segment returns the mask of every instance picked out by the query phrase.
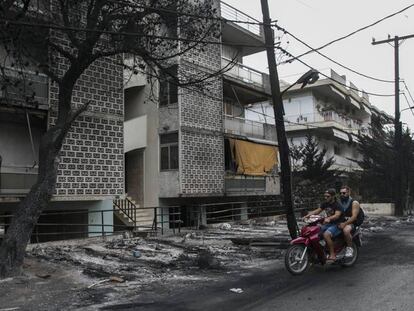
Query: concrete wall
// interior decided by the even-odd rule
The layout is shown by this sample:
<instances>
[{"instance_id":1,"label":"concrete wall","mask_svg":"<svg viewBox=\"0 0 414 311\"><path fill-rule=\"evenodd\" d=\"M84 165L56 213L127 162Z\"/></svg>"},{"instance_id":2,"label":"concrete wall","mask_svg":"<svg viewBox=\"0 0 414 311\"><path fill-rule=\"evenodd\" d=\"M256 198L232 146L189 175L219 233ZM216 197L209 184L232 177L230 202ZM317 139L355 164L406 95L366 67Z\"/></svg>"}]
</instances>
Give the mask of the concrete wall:
<instances>
[{"instance_id":1,"label":"concrete wall","mask_svg":"<svg viewBox=\"0 0 414 311\"><path fill-rule=\"evenodd\" d=\"M159 177L160 175L159 186L160 188L159 192L159 196L162 198L172 198L177 197L180 192L180 188L179 171L161 171Z\"/></svg>"},{"instance_id":2,"label":"concrete wall","mask_svg":"<svg viewBox=\"0 0 414 311\"><path fill-rule=\"evenodd\" d=\"M266 195L280 195L281 191L280 190L280 177L278 176L270 176L266 177Z\"/></svg>"},{"instance_id":3,"label":"concrete wall","mask_svg":"<svg viewBox=\"0 0 414 311\"><path fill-rule=\"evenodd\" d=\"M178 120L178 108L172 109L169 107L158 108L157 104L152 101L147 101L152 90L156 95L158 91L150 88L155 87L151 84L147 84L141 87L130 88L125 91L125 126L127 127L129 122L133 122L140 127L139 133L132 131L126 131L125 136L126 152L130 149L127 145L128 141L130 146L133 146L132 150L139 147L146 147L143 151L143 159L142 172L138 173L143 175L143 184L141 185L142 199L140 199L141 205L146 206L158 206L158 196L160 187L159 180L159 133L161 130L160 119L161 111L163 112L173 120ZM175 126L178 130L178 121L172 122L165 121L162 126L167 124L168 128ZM127 188L136 187L136 185L127 185ZM127 178L126 182L129 183L131 180ZM142 144L145 140L145 146ZM145 129L143 128L145 123Z\"/></svg>"},{"instance_id":4,"label":"concrete wall","mask_svg":"<svg viewBox=\"0 0 414 311\"><path fill-rule=\"evenodd\" d=\"M393 216L395 213L395 207L393 203L361 203L361 206L368 215L374 215Z\"/></svg>"},{"instance_id":5,"label":"concrete wall","mask_svg":"<svg viewBox=\"0 0 414 311\"><path fill-rule=\"evenodd\" d=\"M133 150L147 147L147 115L142 115L144 116L137 117L124 122L124 152L126 153Z\"/></svg>"},{"instance_id":6,"label":"concrete wall","mask_svg":"<svg viewBox=\"0 0 414 311\"><path fill-rule=\"evenodd\" d=\"M72 107L76 109L90 100L88 111L79 116L72 126L64 141L60 155L61 160L58 169L58 176L56 185L55 196L63 197L69 199L75 199L111 197L124 194L124 172L123 129L124 113L123 74L122 57L113 57L117 59L106 58L97 60L85 70L75 85L72 100ZM56 123L59 88L57 84L51 83L50 94L49 127ZM52 55L51 61L55 70L66 70L68 63L62 56ZM59 32L55 32L56 42L65 42L65 36Z\"/></svg>"}]
</instances>

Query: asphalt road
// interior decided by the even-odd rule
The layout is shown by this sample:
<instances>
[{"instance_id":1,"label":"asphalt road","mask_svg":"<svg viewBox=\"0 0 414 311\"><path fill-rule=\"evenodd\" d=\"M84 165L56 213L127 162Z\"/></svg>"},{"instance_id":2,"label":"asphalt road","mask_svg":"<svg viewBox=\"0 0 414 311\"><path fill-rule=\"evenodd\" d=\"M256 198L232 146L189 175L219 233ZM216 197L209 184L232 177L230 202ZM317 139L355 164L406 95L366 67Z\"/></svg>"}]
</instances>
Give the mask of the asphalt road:
<instances>
[{"instance_id":1,"label":"asphalt road","mask_svg":"<svg viewBox=\"0 0 414 311\"><path fill-rule=\"evenodd\" d=\"M320 311L345 310L357 311L362 310L407 311L414 310L414 224L411 223L370 235L360 252L360 256L355 266L351 268L344 268L332 265L324 267L319 266L311 267L303 276L291 276L279 262L270 270L245 276L229 276L228 281L215 283L199 288L176 292L172 289L170 296L157 299L155 292L153 299L146 301L139 301L107 307L106 310L209 310L247 310L251 311L282 310L316 310ZM239 294L230 292L229 288L243 288L243 293Z\"/></svg>"}]
</instances>

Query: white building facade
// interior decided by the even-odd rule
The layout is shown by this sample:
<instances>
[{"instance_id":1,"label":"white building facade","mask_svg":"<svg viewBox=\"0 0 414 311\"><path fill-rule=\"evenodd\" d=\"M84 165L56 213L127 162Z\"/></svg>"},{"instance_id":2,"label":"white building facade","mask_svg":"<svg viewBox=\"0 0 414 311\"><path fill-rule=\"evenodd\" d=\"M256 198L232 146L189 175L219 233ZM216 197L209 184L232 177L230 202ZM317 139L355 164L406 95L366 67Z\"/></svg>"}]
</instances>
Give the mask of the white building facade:
<instances>
[{"instance_id":1,"label":"white building facade","mask_svg":"<svg viewBox=\"0 0 414 311\"><path fill-rule=\"evenodd\" d=\"M317 140L321 149L327 149L326 158L333 157L335 162L332 168L338 170L349 172L360 170L359 166L352 160L361 160L361 155L357 152L358 134L370 134L371 117L373 113L387 115L373 106L372 106L366 93L360 90L351 82L346 81L346 77L342 76L331 70L328 78L324 78L311 85L302 88L298 85L293 87L283 95L283 99L285 114L284 118L286 131L289 143L297 145L304 144L306 139L309 134ZM274 123L273 108L270 103L266 102L254 106L248 113L247 118L264 122L267 114L267 122ZM282 91L288 86L283 82L281 86Z\"/></svg>"}]
</instances>

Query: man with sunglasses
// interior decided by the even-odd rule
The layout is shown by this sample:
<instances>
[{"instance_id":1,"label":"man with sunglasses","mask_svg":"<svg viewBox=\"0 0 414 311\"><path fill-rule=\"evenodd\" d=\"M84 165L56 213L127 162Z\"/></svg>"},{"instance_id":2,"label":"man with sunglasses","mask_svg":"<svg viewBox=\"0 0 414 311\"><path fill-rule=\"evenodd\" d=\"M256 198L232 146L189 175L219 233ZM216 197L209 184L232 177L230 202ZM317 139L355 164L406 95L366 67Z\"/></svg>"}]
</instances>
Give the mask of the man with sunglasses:
<instances>
[{"instance_id":1,"label":"man with sunglasses","mask_svg":"<svg viewBox=\"0 0 414 311\"><path fill-rule=\"evenodd\" d=\"M358 201L352 199L350 195L352 189L348 186L342 186L340 190L340 199L339 203L342 209L345 219L345 221L338 224L339 229L343 230L344 237L347 244L346 252L345 253L345 257L353 257L352 238L352 233L356 226L360 226L363 222L364 214L362 210Z\"/></svg>"},{"instance_id":2,"label":"man with sunglasses","mask_svg":"<svg viewBox=\"0 0 414 311\"><path fill-rule=\"evenodd\" d=\"M327 262L332 262L336 260L336 255L335 255L333 239L334 238L341 234L341 230L336 226L340 223L344 221L342 210L336 199L336 193L335 189L331 188L326 190L324 194L325 201L316 209L312 211L308 212L308 214L303 217L304 219L308 218L312 215L316 215L320 213L325 210L326 216L324 220L324 224L321 228L321 231L329 249L329 256Z\"/></svg>"}]
</instances>

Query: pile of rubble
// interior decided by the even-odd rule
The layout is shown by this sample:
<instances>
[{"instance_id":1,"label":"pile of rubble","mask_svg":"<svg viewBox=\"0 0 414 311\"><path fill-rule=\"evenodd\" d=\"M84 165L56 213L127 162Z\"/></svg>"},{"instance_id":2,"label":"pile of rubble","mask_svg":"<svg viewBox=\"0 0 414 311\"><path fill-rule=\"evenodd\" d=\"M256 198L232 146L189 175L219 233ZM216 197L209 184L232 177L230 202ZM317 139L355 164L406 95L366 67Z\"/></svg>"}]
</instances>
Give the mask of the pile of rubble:
<instances>
[{"instance_id":1,"label":"pile of rubble","mask_svg":"<svg viewBox=\"0 0 414 311\"><path fill-rule=\"evenodd\" d=\"M182 279L191 280L196 280L208 278L210 274L203 270L209 269L212 275L219 273L237 271L259 267L277 259L281 258L283 250L279 247L282 239L287 245L288 237L285 223L277 223L273 222L259 226L220 224L206 230L194 231L183 231L179 234L169 236L141 237L117 236L74 241L58 242L52 242L34 245L28 250L28 256L37 260L58 263L67 268L76 269L91 285L107 286L105 283L122 282L128 285L143 286L156 282L163 282ZM268 247L272 242L275 247Z\"/></svg>"}]
</instances>

